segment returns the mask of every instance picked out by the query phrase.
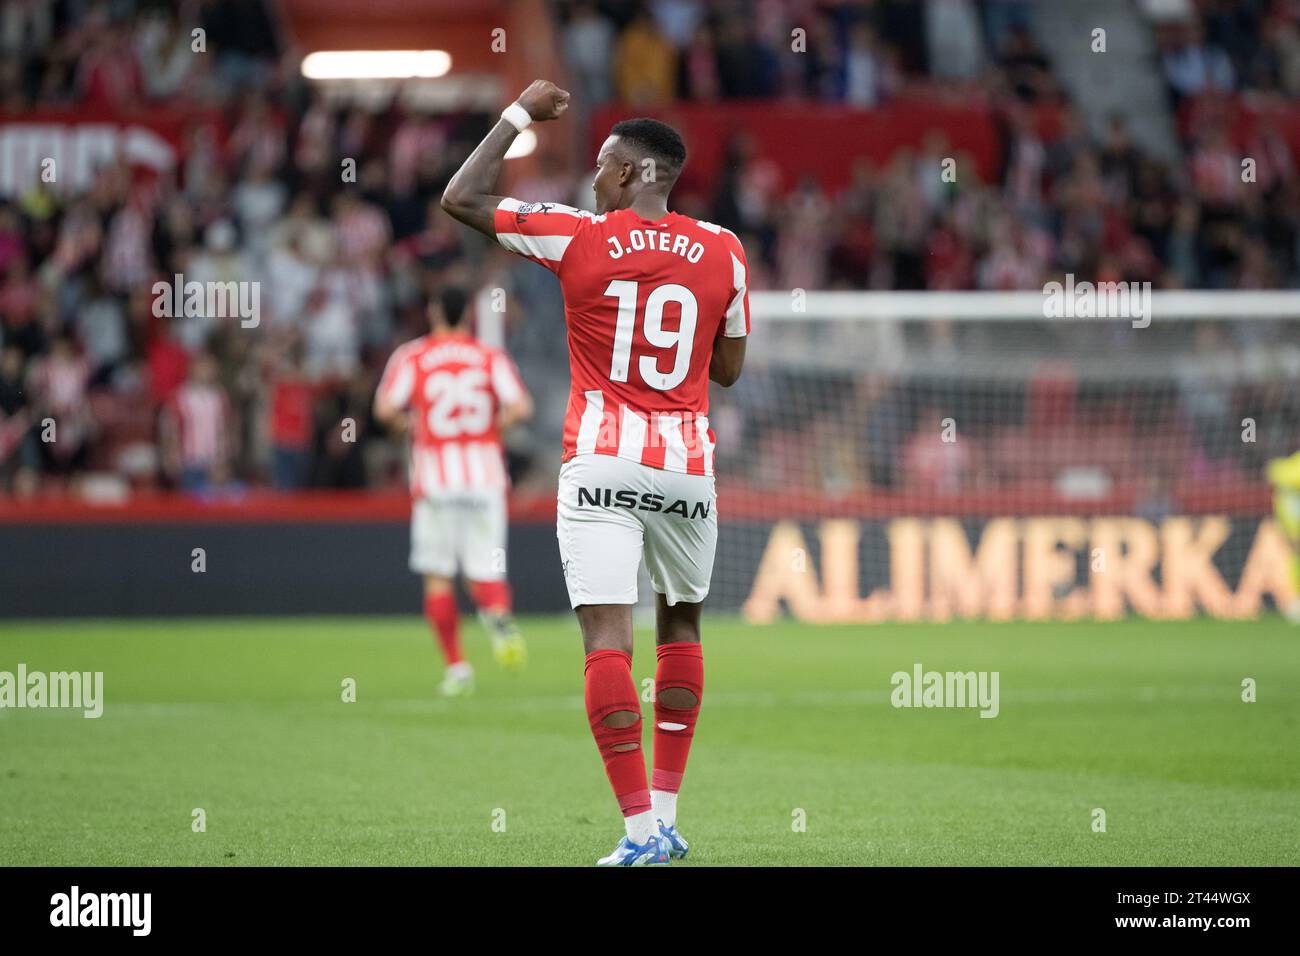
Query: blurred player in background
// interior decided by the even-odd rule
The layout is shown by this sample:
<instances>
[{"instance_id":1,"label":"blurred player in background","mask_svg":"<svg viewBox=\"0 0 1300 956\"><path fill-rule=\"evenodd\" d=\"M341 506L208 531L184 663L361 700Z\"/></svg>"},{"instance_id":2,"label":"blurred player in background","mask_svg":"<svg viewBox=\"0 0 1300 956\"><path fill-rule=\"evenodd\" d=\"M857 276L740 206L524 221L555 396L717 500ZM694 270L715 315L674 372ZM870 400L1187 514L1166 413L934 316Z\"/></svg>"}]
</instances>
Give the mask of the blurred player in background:
<instances>
[{"instance_id":1,"label":"blurred player in background","mask_svg":"<svg viewBox=\"0 0 1300 956\"><path fill-rule=\"evenodd\" d=\"M410 487L412 498L410 568L424 578L424 612L443 650L448 670L440 690L450 697L473 691L473 667L463 658L453 578L462 572L492 641L495 658L506 669L520 670L526 662L526 648L511 615L511 594L506 580L507 496L509 485L501 441L501 431L532 416L532 402L507 354L478 342L462 327L467 301L464 291L450 287L428 305L431 333L400 346L388 361L373 404L376 419L391 428L411 432Z\"/></svg>"},{"instance_id":2,"label":"blurred player in background","mask_svg":"<svg viewBox=\"0 0 1300 956\"><path fill-rule=\"evenodd\" d=\"M577 614L585 645L585 696L589 722L625 821L626 835L600 865L659 865L686 854L688 846L676 829L676 801L700 707L703 678L699 615L711 580L717 533L713 463L714 438L707 419L709 379L729 387L741 374L749 325L745 254L731 231L668 211L667 198L685 162L685 147L675 130L653 119L618 122L598 152L595 181L596 215L556 203L528 203L491 194L505 154L516 135L531 122L556 119L568 108L568 93L541 79L528 86L448 183L442 203L449 214L559 276L565 300L571 380L558 491L557 532L569 599ZM657 599L653 793L647 787L639 700L631 673L632 610L637 600L637 571L643 555Z\"/></svg>"},{"instance_id":3,"label":"blurred player in background","mask_svg":"<svg viewBox=\"0 0 1300 956\"><path fill-rule=\"evenodd\" d=\"M1268 463L1267 477L1274 490L1274 508L1278 523L1291 549L1290 564L1290 579L1293 595L1287 607L1282 609L1286 617L1293 623L1300 624L1300 451L1288 457L1274 460Z\"/></svg>"}]
</instances>

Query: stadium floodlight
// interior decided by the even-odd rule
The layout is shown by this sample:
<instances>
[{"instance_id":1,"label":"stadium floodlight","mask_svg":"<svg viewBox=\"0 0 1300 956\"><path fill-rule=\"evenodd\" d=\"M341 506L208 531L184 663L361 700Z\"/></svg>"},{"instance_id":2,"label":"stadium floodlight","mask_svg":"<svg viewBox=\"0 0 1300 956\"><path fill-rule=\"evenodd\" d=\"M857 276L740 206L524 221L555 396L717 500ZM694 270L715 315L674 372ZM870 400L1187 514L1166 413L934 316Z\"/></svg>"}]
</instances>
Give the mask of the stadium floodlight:
<instances>
[{"instance_id":1,"label":"stadium floodlight","mask_svg":"<svg viewBox=\"0 0 1300 956\"><path fill-rule=\"evenodd\" d=\"M452 63L450 54L441 50L391 50L369 51L356 50L352 51L316 51L304 57L300 68L304 77L315 80L438 78L448 73Z\"/></svg>"}]
</instances>

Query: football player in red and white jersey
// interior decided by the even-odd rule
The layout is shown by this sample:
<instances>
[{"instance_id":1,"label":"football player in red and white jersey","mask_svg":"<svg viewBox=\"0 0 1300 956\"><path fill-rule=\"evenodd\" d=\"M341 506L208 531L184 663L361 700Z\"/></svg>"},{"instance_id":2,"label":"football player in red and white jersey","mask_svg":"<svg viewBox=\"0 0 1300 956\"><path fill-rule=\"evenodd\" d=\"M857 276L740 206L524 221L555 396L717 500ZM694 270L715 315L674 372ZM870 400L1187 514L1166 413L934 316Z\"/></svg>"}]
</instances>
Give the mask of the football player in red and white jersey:
<instances>
[{"instance_id":1,"label":"football player in red and white jersey","mask_svg":"<svg viewBox=\"0 0 1300 956\"><path fill-rule=\"evenodd\" d=\"M727 229L668 211L667 197L685 162L685 147L675 130L653 119L632 119L616 124L596 156L596 214L554 203L530 203L491 194L505 154L518 132L532 122L556 119L568 108L569 94L540 79L524 90L450 181L441 202L448 214L557 274L563 290L572 382L565 427L558 495L557 535L569 595L586 645L585 696L590 725L625 820L626 836L601 865L655 865L686 854L687 846L676 829L676 801L700 707L703 677L699 614L710 584L717 534L714 480L714 437L707 418L709 380L729 387L740 375L750 325L744 252L736 236ZM657 598L657 657L653 773L647 788L638 697L630 669L638 564L644 557Z\"/></svg>"},{"instance_id":2,"label":"football player in red and white jersey","mask_svg":"<svg viewBox=\"0 0 1300 956\"><path fill-rule=\"evenodd\" d=\"M453 578L462 572L491 637L497 661L509 669L523 668L526 650L511 614L511 594L506 580L507 496L509 481L503 458L500 432L532 415L532 402L507 354L476 341L462 327L467 298L460 289L448 288L428 305L431 333L400 346L390 357L375 397L374 417L391 428L411 431L410 488L412 499L410 568L424 578L424 612L443 649L448 669L440 690L449 697L467 693L473 688L473 670L462 654Z\"/></svg>"}]
</instances>

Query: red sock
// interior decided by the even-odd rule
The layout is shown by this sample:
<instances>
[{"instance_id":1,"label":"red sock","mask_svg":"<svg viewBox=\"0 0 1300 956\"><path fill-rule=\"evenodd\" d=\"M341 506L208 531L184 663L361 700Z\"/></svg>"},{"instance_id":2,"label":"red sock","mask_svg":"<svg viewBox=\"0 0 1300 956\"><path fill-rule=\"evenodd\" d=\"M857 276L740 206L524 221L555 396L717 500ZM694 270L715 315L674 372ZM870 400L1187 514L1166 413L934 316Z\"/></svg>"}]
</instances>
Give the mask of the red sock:
<instances>
[{"instance_id":1,"label":"red sock","mask_svg":"<svg viewBox=\"0 0 1300 956\"><path fill-rule=\"evenodd\" d=\"M454 594L449 591L438 594L426 594L424 601L425 616L436 635L448 665L460 663L463 659L458 628L458 611Z\"/></svg>"},{"instance_id":2,"label":"red sock","mask_svg":"<svg viewBox=\"0 0 1300 956\"><path fill-rule=\"evenodd\" d=\"M631 673L631 654L616 650L598 650L587 654L585 666L585 697L590 726L605 765L607 775L624 816L649 811L651 806L641 742L642 732L639 703ZM612 728L601 723L606 716L621 711L630 711L637 715L636 722L625 728ZM634 748L620 750L615 748L634 743Z\"/></svg>"},{"instance_id":3,"label":"red sock","mask_svg":"<svg viewBox=\"0 0 1300 956\"><path fill-rule=\"evenodd\" d=\"M497 614L510 613L512 601L510 587L506 581L487 581L483 582L471 582L472 595L476 605L483 611Z\"/></svg>"},{"instance_id":4,"label":"red sock","mask_svg":"<svg viewBox=\"0 0 1300 956\"><path fill-rule=\"evenodd\" d=\"M702 649L699 642L674 642L657 646L656 653L658 661L655 682L655 717L652 786L657 791L678 792L685 769L702 698L703 672ZM688 709L669 708L662 703L662 693L671 688L681 688L695 695L695 705Z\"/></svg>"}]
</instances>

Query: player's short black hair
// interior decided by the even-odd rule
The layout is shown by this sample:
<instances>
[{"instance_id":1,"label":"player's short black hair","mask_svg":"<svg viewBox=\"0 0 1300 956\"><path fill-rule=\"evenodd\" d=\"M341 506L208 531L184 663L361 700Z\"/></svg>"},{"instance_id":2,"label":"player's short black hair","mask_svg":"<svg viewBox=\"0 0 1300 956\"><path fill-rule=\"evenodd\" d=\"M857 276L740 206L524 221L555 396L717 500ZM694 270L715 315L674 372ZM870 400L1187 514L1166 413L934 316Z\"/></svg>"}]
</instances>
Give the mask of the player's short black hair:
<instances>
[{"instance_id":1,"label":"player's short black hair","mask_svg":"<svg viewBox=\"0 0 1300 956\"><path fill-rule=\"evenodd\" d=\"M680 135L671 126L651 118L634 118L618 122L611 128L611 135L619 136L621 143L627 143L658 163L664 165L672 176L676 176L684 166L686 158L686 147Z\"/></svg>"},{"instance_id":2,"label":"player's short black hair","mask_svg":"<svg viewBox=\"0 0 1300 956\"><path fill-rule=\"evenodd\" d=\"M468 301L468 297L463 289L455 286L448 286L443 289L437 297L443 313L444 319L449 326L455 327L459 325L463 319Z\"/></svg>"}]
</instances>

